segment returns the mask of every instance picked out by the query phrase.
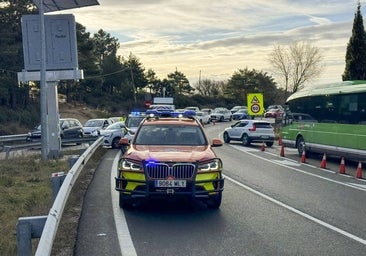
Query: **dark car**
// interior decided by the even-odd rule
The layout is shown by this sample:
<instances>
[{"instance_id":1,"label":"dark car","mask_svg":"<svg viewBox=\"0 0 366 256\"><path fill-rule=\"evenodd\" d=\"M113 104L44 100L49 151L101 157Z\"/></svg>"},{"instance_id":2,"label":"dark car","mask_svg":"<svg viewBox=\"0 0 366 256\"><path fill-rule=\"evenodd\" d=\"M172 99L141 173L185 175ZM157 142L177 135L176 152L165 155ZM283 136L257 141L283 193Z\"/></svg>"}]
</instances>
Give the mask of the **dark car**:
<instances>
[{"instance_id":1,"label":"dark car","mask_svg":"<svg viewBox=\"0 0 366 256\"><path fill-rule=\"evenodd\" d=\"M78 120L74 118L64 118L59 120L60 128L60 135L61 139L68 138L79 138L83 137L84 133L83 132L83 127L79 120ZM41 125L38 125L35 129L27 134L27 138L25 138L29 141L40 140L41 138Z\"/></svg>"},{"instance_id":2,"label":"dark car","mask_svg":"<svg viewBox=\"0 0 366 256\"><path fill-rule=\"evenodd\" d=\"M235 120L248 119L249 117L248 110L246 109L239 109L239 110L235 112L232 116L233 120Z\"/></svg>"}]
</instances>

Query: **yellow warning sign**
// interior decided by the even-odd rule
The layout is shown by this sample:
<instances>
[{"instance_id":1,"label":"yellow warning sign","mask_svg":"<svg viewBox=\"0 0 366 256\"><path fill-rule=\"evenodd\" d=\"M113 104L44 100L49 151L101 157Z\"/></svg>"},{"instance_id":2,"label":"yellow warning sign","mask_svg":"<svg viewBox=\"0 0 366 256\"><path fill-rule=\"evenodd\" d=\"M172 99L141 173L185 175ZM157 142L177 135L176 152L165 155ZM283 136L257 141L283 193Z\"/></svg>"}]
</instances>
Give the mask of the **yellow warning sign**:
<instances>
[{"instance_id":1,"label":"yellow warning sign","mask_svg":"<svg viewBox=\"0 0 366 256\"><path fill-rule=\"evenodd\" d=\"M261 93L249 93L251 94L247 94L248 110L248 114L251 115L263 115L264 111L264 105L263 94Z\"/></svg>"}]
</instances>

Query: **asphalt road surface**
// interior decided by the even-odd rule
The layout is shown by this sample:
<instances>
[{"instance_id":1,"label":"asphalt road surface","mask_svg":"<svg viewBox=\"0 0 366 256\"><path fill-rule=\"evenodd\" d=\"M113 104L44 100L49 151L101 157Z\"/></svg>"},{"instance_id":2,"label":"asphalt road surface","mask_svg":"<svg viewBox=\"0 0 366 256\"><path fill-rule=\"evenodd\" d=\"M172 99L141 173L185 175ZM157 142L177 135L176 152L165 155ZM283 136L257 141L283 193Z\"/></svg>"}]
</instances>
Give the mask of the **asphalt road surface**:
<instances>
[{"instance_id":1,"label":"asphalt road surface","mask_svg":"<svg viewBox=\"0 0 366 256\"><path fill-rule=\"evenodd\" d=\"M302 164L295 150L286 149L284 158L280 156L280 145L261 151L261 145L245 147L238 143L231 143L214 149L224 162L225 186L222 205L219 210L210 210L202 203L187 200L165 201L152 201L141 205L130 211L121 210L118 206L118 194L114 189L114 179L119 150L110 150L100 163L87 193L79 226L78 240L75 255L183 255L282 255L366 255L366 183L364 179L355 179L350 170L348 175L340 175L338 171L339 162L330 160L326 169L319 168L320 159L316 156ZM206 130L210 137L219 137L225 127L230 126L230 121L206 126ZM354 164L347 168L355 169Z\"/></svg>"}]
</instances>

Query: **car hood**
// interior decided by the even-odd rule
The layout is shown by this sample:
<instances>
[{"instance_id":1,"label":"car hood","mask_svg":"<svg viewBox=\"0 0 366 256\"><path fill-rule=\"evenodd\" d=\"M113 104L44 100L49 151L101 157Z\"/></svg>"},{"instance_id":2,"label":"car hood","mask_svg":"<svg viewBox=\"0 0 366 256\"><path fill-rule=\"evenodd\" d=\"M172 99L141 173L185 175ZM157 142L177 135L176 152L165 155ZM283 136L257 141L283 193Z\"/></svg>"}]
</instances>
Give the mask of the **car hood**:
<instances>
[{"instance_id":1,"label":"car hood","mask_svg":"<svg viewBox=\"0 0 366 256\"><path fill-rule=\"evenodd\" d=\"M138 161L149 160L161 161L168 162L189 162L204 161L216 158L216 154L212 151L210 146L157 146L133 145L127 152L127 157Z\"/></svg>"}]
</instances>

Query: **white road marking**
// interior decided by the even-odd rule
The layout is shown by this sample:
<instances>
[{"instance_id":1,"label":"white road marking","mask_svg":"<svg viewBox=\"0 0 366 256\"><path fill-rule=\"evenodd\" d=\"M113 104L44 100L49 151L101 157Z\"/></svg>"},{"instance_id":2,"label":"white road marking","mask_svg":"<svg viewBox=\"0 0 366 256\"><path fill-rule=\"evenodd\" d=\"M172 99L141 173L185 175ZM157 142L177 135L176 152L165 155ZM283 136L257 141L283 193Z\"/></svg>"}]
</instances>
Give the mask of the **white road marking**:
<instances>
[{"instance_id":1,"label":"white road marking","mask_svg":"<svg viewBox=\"0 0 366 256\"><path fill-rule=\"evenodd\" d=\"M120 151L114 159L110 175L111 179L111 186L112 205L116 228L121 251L121 255L126 256L137 256L137 254L134 246L132 240L128 227L124 213L123 209L119 208L119 195L115 188L115 177L117 169L119 157L120 157Z\"/></svg>"},{"instance_id":2,"label":"white road marking","mask_svg":"<svg viewBox=\"0 0 366 256\"><path fill-rule=\"evenodd\" d=\"M288 166L301 166L301 164L297 162L291 160L287 160L287 159L285 160L274 160L274 162Z\"/></svg>"},{"instance_id":3,"label":"white road marking","mask_svg":"<svg viewBox=\"0 0 366 256\"><path fill-rule=\"evenodd\" d=\"M263 160L272 163L276 162L275 163L281 166L286 167L295 171L311 176L315 177L334 183L348 187L363 191L366 191L366 188L364 188L360 186L356 186L352 185L355 183L346 183L338 181L328 178L309 172L296 168L290 165L284 164L279 161L273 161L275 160L265 158L254 154L249 151L242 150L242 147L241 147L234 145L229 145L248 154L252 156ZM305 163L302 164L314 168L316 168L312 166ZM327 170L329 171L327 172L335 173L335 172ZM258 150L257 150L255 151L260 151ZM359 181L364 181L362 180L361 180Z\"/></svg>"},{"instance_id":4,"label":"white road marking","mask_svg":"<svg viewBox=\"0 0 366 256\"><path fill-rule=\"evenodd\" d=\"M297 214L310 220L323 226L336 232L360 243L364 245L366 245L366 240L357 236L354 235L348 232L323 221L303 212L293 207L281 202L258 191L239 182L234 179L229 177L226 175L224 175L225 178L243 188L261 197L274 203L291 211L292 212Z\"/></svg>"}]
</instances>

